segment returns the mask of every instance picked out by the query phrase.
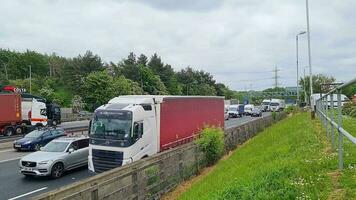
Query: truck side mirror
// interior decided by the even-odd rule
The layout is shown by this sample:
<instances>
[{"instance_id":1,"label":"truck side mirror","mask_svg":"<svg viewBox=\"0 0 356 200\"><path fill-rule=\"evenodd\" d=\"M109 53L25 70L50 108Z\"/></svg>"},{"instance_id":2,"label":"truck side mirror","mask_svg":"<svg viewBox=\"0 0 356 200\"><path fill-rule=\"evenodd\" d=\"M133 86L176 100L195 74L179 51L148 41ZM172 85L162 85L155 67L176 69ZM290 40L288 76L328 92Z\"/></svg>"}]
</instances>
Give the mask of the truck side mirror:
<instances>
[{"instance_id":1,"label":"truck side mirror","mask_svg":"<svg viewBox=\"0 0 356 200\"><path fill-rule=\"evenodd\" d=\"M92 120L89 121L88 134L89 136L91 132L92 121Z\"/></svg>"}]
</instances>

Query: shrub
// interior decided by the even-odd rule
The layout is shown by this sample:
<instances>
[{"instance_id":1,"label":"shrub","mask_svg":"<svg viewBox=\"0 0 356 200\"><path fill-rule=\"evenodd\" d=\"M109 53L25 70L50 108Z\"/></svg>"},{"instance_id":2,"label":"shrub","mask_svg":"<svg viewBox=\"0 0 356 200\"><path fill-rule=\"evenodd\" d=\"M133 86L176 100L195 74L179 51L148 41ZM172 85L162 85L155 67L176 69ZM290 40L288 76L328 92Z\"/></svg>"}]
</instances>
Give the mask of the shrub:
<instances>
[{"instance_id":1,"label":"shrub","mask_svg":"<svg viewBox=\"0 0 356 200\"><path fill-rule=\"evenodd\" d=\"M348 115L354 117L356 117L356 103L349 102L349 103L344 104L342 108L342 114L344 115Z\"/></svg>"},{"instance_id":2,"label":"shrub","mask_svg":"<svg viewBox=\"0 0 356 200\"><path fill-rule=\"evenodd\" d=\"M196 142L200 149L204 152L206 160L209 166L215 163L216 163L223 154L224 150L224 133L222 129L217 127L205 127L201 132L200 138L196 140Z\"/></svg>"}]
</instances>

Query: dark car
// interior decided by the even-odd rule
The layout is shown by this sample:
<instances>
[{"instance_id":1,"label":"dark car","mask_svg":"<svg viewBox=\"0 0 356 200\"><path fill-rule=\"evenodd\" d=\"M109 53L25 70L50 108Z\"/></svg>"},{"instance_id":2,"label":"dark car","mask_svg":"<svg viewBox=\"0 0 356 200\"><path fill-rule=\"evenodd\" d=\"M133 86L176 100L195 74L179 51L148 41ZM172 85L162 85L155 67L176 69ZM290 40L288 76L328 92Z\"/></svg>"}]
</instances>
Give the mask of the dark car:
<instances>
[{"instance_id":1,"label":"dark car","mask_svg":"<svg viewBox=\"0 0 356 200\"><path fill-rule=\"evenodd\" d=\"M253 108L251 112L251 117L261 117L262 115L262 111L261 110L257 108Z\"/></svg>"},{"instance_id":2,"label":"dark car","mask_svg":"<svg viewBox=\"0 0 356 200\"><path fill-rule=\"evenodd\" d=\"M22 138L18 140L15 140L13 144L14 149L19 150L36 150L36 151L40 149L40 147L44 146L51 141L56 138L66 135L66 132L62 129L57 128L55 129L38 129L34 130L27 134Z\"/></svg>"}]
</instances>

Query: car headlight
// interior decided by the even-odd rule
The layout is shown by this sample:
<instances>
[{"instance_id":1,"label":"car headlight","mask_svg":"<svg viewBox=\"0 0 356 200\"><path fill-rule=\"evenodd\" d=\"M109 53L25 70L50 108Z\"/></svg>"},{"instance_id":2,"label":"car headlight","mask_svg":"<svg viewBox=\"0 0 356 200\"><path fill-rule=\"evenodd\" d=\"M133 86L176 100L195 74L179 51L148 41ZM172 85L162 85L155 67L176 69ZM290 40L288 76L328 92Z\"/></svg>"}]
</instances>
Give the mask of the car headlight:
<instances>
[{"instance_id":1,"label":"car headlight","mask_svg":"<svg viewBox=\"0 0 356 200\"><path fill-rule=\"evenodd\" d=\"M48 164L52 162L52 160L45 160L47 161L42 161L37 164L41 165L45 165Z\"/></svg>"}]
</instances>

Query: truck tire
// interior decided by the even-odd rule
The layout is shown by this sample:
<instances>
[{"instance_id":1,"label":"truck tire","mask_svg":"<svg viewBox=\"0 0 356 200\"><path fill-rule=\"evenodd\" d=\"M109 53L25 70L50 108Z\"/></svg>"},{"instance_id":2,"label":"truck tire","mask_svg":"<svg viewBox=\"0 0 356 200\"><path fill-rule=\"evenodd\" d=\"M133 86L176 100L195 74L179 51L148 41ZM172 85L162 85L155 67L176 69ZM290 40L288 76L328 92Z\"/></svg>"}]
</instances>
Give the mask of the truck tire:
<instances>
[{"instance_id":1,"label":"truck tire","mask_svg":"<svg viewBox=\"0 0 356 200\"><path fill-rule=\"evenodd\" d=\"M57 120L53 120L52 123L53 126L57 126L58 124Z\"/></svg>"},{"instance_id":2,"label":"truck tire","mask_svg":"<svg viewBox=\"0 0 356 200\"><path fill-rule=\"evenodd\" d=\"M15 129L15 133L18 135L19 135L23 134L23 130L21 126L17 126Z\"/></svg>"},{"instance_id":3,"label":"truck tire","mask_svg":"<svg viewBox=\"0 0 356 200\"><path fill-rule=\"evenodd\" d=\"M4 132L5 137L6 136L10 136L14 135L15 132L13 128L11 127L7 127Z\"/></svg>"}]
</instances>

